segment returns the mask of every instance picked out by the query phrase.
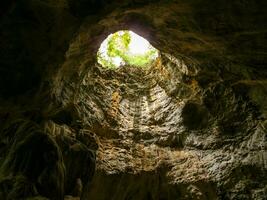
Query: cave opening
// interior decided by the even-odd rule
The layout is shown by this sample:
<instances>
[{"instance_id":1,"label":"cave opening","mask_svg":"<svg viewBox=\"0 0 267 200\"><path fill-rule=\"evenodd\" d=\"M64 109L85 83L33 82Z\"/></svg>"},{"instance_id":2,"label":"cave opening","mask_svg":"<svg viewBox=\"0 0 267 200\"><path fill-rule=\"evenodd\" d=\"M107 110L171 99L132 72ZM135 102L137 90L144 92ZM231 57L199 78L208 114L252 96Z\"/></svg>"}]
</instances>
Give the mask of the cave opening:
<instances>
[{"instance_id":1,"label":"cave opening","mask_svg":"<svg viewBox=\"0 0 267 200\"><path fill-rule=\"evenodd\" d=\"M129 66L141 68L147 68L153 64L155 60L159 57L159 51L155 48L144 38L130 30L121 30L116 32L109 35L101 44L99 49L97 53L97 60L100 65L105 68L111 69L115 69L119 68L123 66Z\"/></svg>"}]
</instances>

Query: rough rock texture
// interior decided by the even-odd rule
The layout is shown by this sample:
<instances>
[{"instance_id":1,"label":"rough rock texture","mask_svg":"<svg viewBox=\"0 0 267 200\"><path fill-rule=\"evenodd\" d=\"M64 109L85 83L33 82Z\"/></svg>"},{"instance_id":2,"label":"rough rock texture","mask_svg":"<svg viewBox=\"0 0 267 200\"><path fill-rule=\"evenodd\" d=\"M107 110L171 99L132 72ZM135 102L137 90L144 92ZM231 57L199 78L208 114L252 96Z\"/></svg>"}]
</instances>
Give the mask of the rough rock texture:
<instances>
[{"instance_id":1,"label":"rough rock texture","mask_svg":"<svg viewBox=\"0 0 267 200\"><path fill-rule=\"evenodd\" d=\"M181 0L162 1L148 0L101 1L87 0L80 1L67 0L25 0L4 2L1 9L0 34L1 51L0 86L0 199L71 199L116 200L215 199L266 199L267 193L267 119L266 23L266 1ZM115 71L103 69L96 61L96 53L101 43L109 33L124 29L130 29L149 40L153 46L160 50L161 55L147 70L126 66Z\"/></svg>"}]
</instances>

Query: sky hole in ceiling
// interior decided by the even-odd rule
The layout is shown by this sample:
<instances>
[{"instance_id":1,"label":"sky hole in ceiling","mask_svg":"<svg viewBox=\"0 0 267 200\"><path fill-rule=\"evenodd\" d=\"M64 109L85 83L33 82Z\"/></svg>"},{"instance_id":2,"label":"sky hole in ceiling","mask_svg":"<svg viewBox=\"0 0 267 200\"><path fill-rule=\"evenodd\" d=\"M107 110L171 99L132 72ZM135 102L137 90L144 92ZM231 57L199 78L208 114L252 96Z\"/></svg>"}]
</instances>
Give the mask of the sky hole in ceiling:
<instances>
[{"instance_id":1,"label":"sky hole in ceiling","mask_svg":"<svg viewBox=\"0 0 267 200\"><path fill-rule=\"evenodd\" d=\"M128 65L141 68L146 68L152 64L159 55L159 51L152 46L146 39L129 30L122 30L109 35L102 43L97 53L97 60L100 65L106 68L112 69L116 69L120 67Z\"/></svg>"}]
</instances>

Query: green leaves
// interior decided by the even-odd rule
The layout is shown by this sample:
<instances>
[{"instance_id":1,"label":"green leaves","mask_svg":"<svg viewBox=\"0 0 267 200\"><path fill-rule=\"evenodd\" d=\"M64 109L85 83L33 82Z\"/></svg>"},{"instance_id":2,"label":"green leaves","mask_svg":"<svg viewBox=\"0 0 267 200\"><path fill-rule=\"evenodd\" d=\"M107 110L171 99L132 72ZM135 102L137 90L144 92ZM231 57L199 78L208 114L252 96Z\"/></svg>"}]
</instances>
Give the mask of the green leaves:
<instances>
[{"instance_id":1,"label":"green leaves","mask_svg":"<svg viewBox=\"0 0 267 200\"><path fill-rule=\"evenodd\" d=\"M131 65L137 67L145 67L149 65L158 55L158 51L148 43L145 39L130 31L119 31L113 34L112 34L102 43L100 48L97 54L98 61L102 66L107 68L114 69L124 65ZM140 48L140 53L136 51ZM137 41L137 44L133 43ZM142 42L144 43L142 47Z\"/></svg>"}]
</instances>

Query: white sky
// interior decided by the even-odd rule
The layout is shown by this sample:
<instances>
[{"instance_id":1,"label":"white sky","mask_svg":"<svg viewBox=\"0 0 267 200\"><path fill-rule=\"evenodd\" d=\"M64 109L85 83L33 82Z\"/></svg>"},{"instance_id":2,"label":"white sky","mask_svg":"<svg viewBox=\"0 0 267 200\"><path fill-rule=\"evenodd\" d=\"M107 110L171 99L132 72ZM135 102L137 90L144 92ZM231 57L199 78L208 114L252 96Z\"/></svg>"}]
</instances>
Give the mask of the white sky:
<instances>
[{"instance_id":1,"label":"white sky","mask_svg":"<svg viewBox=\"0 0 267 200\"><path fill-rule=\"evenodd\" d=\"M129 31L131 38L131 40L129 46L129 50L131 54L145 54L148 50L149 52L150 43L145 39L131 31Z\"/></svg>"},{"instance_id":2,"label":"white sky","mask_svg":"<svg viewBox=\"0 0 267 200\"><path fill-rule=\"evenodd\" d=\"M129 44L129 53L133 55L140 55L144 54L152 48L153 48L147 40L142 37L131 31L129 31L131 39L130 43ZM102 43L99 49L99 51L104 59L109 60L111 59L113 64L117 66L118 67L123 64L124 64L122 58L118 57L118 56L110 58L107 54L107 48L109 39L111 38L113 34L110 34ZM126 31L118 31L119 35L121 35ZM156 56L157 58L157 55Z\"/></svg>"}]
</instances>

